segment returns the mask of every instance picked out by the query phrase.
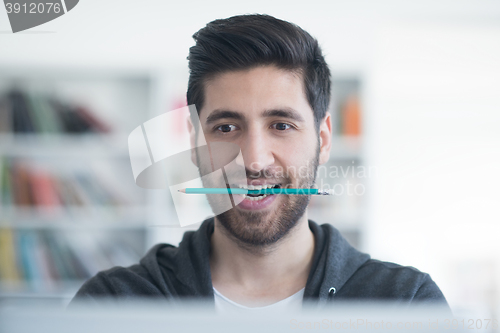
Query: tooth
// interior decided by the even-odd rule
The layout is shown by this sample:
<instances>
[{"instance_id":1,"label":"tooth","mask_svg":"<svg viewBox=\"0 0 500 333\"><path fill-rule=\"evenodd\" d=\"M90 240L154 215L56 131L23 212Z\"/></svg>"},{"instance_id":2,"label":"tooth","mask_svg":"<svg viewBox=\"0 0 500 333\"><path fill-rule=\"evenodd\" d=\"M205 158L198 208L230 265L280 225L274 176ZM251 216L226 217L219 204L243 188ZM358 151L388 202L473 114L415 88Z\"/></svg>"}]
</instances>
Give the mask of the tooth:
<instances>
[{"instance_id":1,"label":"tooth","mask_svg":"<svg viewBox=\"0 0 500 333\"><path fill-rule=\"evenodd\" d=\"M262 186L260 185L256 186L253 188L257 190L262 190Z\"/></svg>"},{"instance_id":2,"label":"tooth","mask_svg":"<svg viewBox=\"0 0 500 333\"><path fill-rule=\"evenodd\" d=\"M254 190L254 185L249 185L248 188L250 190Z\"/></svg>"},{"instance_id":3,"label":"tooth","mask_svg":"<svg viewBox=\"0 0 500 333\"><path fill-rule=\"evenodd\" d=\"M259 196L257 197L253 197L253 201L259 201L263 199L265 197L263 196Z\"/></svg>"},{"instance_id":4,"label":"tooth","mask_svg":"<svg viewBox=\"0 0 500 333\"><path fill-rule=\"evenodd\" d=\"M246 194L242 194L243 200L245 199L247 195Z\"/></svg>"}]
</instances>

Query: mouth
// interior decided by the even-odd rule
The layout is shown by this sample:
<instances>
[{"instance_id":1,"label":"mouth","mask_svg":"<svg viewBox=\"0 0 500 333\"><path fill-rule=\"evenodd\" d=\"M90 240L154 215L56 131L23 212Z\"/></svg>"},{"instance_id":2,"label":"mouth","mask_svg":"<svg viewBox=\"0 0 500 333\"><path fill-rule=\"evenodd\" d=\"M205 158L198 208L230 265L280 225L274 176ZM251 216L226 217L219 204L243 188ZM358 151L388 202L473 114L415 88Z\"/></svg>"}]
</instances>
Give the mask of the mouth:
<instances>
[{"instance_id":1,"label":"mouth","mask_svg":"<svg viewBox=\"0 0 500 333\"><path fill-rule=\"evenodd\" d=\"M270 184L254 185L240 184L236 184L231 187L236 187L249 190L259 190L272 189L276 189L281 188L281 184ZM261 201L267 197L274 196L273 194L242 194L243 200L257 201Z\"/></svg>"}]
</instances>

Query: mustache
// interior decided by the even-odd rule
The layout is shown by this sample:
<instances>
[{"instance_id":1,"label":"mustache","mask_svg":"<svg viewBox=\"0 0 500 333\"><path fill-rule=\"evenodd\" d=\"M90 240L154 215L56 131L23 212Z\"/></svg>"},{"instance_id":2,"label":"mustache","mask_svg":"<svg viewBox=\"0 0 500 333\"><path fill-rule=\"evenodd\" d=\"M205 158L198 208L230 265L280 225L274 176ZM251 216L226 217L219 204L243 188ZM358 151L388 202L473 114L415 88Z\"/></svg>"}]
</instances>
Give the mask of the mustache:
<instances>
[{"instance_id":1,"label":"mustache","mask_svg":"<svg viewBox=\"0 0 500 333\"><path fill-rule=\"evenodd\" d=\"M292 178L285 174L281 171L276 171L269 169L265 169L258 171L253 171L246 168L245 169L246 180L262 180L266 179L267 180L272 179L279 183L290 183ZM232 172L229 168L224 168L226 175L229 179L240 178L237 176L242 174L240 172L239 174Z\"/></svg>"},{"instance_id":2,"label":"mustache","mask_svg":"<svg viewBox=\"0 0 500 333\"><path fill-rule=\"evenodd\" d=\"M284 178L282 177L275 177L275 173L277 172L273 172L268 169L261 170L257 172L249 170L250 169L245 168L246 177L249 179L255 179L266 178L264 179L273 178Z\"/></svg>"}]
</instances>

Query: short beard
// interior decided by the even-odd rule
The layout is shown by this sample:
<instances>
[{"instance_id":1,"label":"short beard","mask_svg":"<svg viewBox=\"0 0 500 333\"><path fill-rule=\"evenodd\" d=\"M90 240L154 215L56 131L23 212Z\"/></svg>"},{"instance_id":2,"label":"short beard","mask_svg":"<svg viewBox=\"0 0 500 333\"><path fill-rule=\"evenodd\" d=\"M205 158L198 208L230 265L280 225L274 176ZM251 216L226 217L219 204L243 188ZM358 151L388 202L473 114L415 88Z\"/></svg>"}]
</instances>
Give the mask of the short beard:
<instances>
[{"instance_id":1,"label":"short beard","mask_svg":"<svg viewBox=\"0 0 500 333\"><path fill-rule=\"evenodd\" d=\"M270 221L266 221L270 214L262 212L246 212L238 211L234 208L217 215L216 217L222 227L221 231L230 238L241 248L252 253L257 253L270 252L282 241L292 234L293 230L296 226L304 214L311 198L311 195L285 195L286 202L275 212L276 216L272 217ZM314 184L316 176L319 159L319 141L316 152L314 157L308 165L312 163L312 167L308 170L307 175L298 185L299 188L311 188ZM281 185L291 184L291 179L289 175ZM261 226L264 222L268 226Z\"/></svg>"},{"instance_id":2,"label":"short beard","mask_svg":"<svg viewBox=\"0 0 500 333\"><path fill-rule=\"evenodd\" d=\"M236 243L241 248L248 252L255 253L270 252L282 241L291 234L300 219L304 214L310 200L310 196L300 195L294 200L287 200L280 210L279 215L275 217L272 221L266 221L270 225L263 230L256 228L252 228L252 226L257 226L269 215L266 213L248 212L238 218L234 213L234 209L227 211L216 216L217 219L220 223L222 232Z\"/></svg>"}]
</instances>

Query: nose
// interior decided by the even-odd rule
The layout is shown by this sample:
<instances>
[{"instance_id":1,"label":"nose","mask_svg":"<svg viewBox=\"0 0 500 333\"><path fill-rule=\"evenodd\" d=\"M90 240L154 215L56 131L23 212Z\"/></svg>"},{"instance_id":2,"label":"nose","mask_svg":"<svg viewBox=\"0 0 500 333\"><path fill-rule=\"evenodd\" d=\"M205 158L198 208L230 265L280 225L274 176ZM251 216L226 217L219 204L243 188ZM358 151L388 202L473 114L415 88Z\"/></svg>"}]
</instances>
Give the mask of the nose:
<instances>
[{"instance_id":1,"label":"nose","mask_svg":"<svg viewBox=\"0 0 500 333\"><path fill-rule=\"evenodd\" d=\"M268 166L272 165L275 161L270 140L266 140L265 135L258 133L249 133L241 140L240 145L241 152L236 159L237 164L252 172L259 172L266 169Z\"/></svg>"}]
</instances>

